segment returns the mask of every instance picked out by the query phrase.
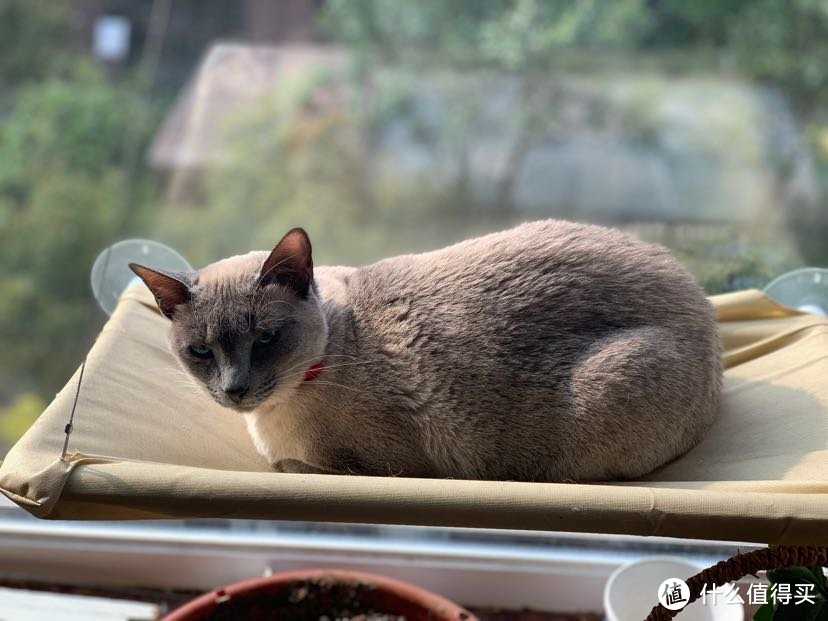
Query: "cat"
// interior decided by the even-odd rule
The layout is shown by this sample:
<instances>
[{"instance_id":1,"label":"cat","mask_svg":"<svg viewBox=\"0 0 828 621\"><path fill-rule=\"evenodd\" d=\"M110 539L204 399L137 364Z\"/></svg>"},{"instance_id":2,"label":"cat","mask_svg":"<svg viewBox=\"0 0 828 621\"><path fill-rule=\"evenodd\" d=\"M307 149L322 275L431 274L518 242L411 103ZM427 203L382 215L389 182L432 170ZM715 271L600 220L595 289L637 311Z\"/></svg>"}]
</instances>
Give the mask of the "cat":
<instances>
[{"instance_id":1,"label":"cat","mask_svg":"<svg viewBox=\"0 0 828 621\"><path fill-rule=\"evenodd\" d=\"M363 267L313 267L311 242L303 228L291 229L271 252L255 252L218 261L195 273L171 273L130 264L154 295L161 312L172 320L169 343L185 370L220 404L243 414L255 447L278 472L377 475L554 482L624 480L642 476L691 449L715 419L722 375L721 350L713 309L693 277L663 248L599 226L546 219L466 241L436 251L394 257Z\"/></svg>"}]
</instances>

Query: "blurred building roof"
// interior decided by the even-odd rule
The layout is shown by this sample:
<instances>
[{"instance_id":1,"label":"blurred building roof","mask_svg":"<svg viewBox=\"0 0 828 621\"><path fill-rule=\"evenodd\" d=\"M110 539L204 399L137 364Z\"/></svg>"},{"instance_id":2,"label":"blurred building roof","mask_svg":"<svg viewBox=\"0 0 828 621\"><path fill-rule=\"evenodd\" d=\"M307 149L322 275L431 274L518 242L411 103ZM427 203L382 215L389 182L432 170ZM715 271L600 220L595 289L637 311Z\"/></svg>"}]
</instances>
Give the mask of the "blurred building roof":
<instances>
[{"instance_id":1,"label":"blurred building roof","mask_svg":"<svg viewBox=\"0 0 828 621\"><path fill-rule=\"evenodd\" d=\"M314 70L344 67L346 56L341 49L316 45L296 45L280 47L222 43L211 47L196 73L183 90L153 140L148 153L148 162L153 169L164 170L199 169L216 162L221 153L224 121L252 106L284 84L307 75Z\"/></svg>"}]
</instances>

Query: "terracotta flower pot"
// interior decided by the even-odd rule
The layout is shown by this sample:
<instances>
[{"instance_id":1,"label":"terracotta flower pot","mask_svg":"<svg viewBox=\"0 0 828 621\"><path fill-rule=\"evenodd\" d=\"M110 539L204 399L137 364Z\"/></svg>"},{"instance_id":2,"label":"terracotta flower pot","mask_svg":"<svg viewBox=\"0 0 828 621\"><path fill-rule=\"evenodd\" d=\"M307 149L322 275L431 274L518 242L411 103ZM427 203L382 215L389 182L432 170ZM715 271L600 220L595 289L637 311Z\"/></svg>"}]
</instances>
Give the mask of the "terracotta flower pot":
<instances>
[{"instance_id":1,"label":"terracotta flower pot","mask_svg":"<svg viewBox=\"0 0 828 621\"><path fill-rule=\"evenodd\" d=\"M401 616L407 621L478 621L471 613L442 597L413 585L385 577L357 572L338 570L302 570L276 574L266 577L241 581L209 592L189 602L166 616L163 621L302 621L322 618L384 619L395 621Z\"/></svg>"}]
</instances>

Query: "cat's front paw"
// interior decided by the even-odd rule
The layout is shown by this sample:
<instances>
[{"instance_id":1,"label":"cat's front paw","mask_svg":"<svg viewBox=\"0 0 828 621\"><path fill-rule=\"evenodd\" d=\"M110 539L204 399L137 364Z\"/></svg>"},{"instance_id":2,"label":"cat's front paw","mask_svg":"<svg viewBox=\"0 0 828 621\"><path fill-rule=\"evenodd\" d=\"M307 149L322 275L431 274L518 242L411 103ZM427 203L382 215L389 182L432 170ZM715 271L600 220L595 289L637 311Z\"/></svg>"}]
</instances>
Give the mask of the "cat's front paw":
<instances>
[{"instance_id":1,"label":"cat's front paw","mask_svg":"<svg viewBox=\"0 0 828 621\"><path fill-rule=\"evenodd\" d=\"M276 472L283 473L306 474L344 474L344 473L309 464L301 460L295 459L282 459L274 463L273 467Z\"/></svg>"}]
</instances>

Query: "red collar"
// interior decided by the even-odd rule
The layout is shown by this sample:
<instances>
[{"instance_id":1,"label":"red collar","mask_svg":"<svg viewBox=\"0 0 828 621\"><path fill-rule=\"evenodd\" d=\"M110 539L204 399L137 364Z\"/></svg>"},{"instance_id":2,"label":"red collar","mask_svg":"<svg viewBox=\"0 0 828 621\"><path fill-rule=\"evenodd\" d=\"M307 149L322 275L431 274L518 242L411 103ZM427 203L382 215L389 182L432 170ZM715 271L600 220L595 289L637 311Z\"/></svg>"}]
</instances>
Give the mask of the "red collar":
<instances>
[{"instance_id":1,"label":"red collar","mask_svg":"<svg viewBox=\"0 0 828 621\"><path fill-rule=\"evenodd\" d=\"M325 361L320 361L309 368L305 371L304 380L306 382L311 381L317 378L326 367Z\"/></svg>"}]
</instances>

